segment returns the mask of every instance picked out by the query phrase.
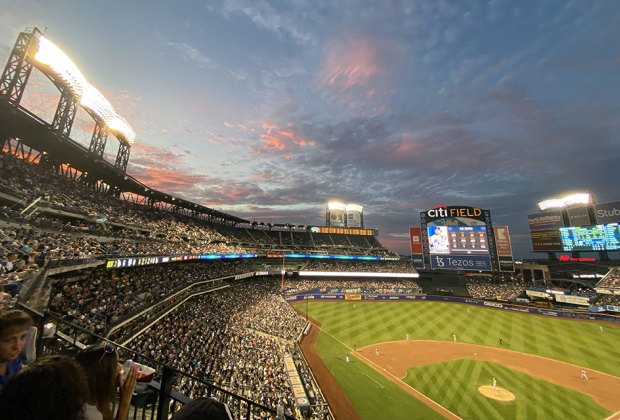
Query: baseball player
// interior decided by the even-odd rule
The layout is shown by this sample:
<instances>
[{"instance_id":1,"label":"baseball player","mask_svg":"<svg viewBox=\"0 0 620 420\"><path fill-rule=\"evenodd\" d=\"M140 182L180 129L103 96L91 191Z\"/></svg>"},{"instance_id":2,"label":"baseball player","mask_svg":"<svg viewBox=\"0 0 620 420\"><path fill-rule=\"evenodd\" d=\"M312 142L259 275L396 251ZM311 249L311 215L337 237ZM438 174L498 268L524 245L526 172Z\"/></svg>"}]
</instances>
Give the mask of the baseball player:
<instances>
[{"instance_id":1,"label":"baseball player","mask_svg":"<svg viewBox=\"0 0 620 420\"><path fill-rule=\"evenodd\" d=\"M495 377L493 377L492 380L492 388L495 393L496 389L497 382Z\"/></svg>"},{"instance_id":2,"label":"baseball player","mask_svg":"<svg viewBox=\"0 0 620 420\"><path fill-rule=\"evenodd\" d=\"M410 336L408 332L406 335L406 340L409 341L410 340Z\"/></svg>"},{"instance_id":3,"label":"baseball player","mask_svg":"<svg viewBox=\"0 0 620 420\"><path fill-rule=\"evenodd\" d=\"M587 372L585 370L581 370L581 376L580 374L581 379L583 379L587 381L588 381L588 379Z\"/></svg>"},{"instance_id":4,"label":"baseball player","mask_svg":"<svg viewBox=\"0 0 620 420\"><path fill-rule=\"evenodd\" d=\"M345 358L347 365L350 361L349 355L347 352Z\"/></svg>"},{"instance_id":5,"label":"baseball player","mask_svg":"<svg viewBox=\"0 0 620 420\"><path fill-rule=\"evenodd\" d=\"M375 353L378 358L379 356L379 351L377 347L375 350Z\"/></svg>"},{"instance_id":6,"label":"baseball player","mask_svg":"<svg viewBox=\"0 0 620 420\"><path fill-rule=\"evenodd\" d=\"M457 341L457 337L456 334L452 334L453 341L456 342Z\"/></svg>"}]
</instances>

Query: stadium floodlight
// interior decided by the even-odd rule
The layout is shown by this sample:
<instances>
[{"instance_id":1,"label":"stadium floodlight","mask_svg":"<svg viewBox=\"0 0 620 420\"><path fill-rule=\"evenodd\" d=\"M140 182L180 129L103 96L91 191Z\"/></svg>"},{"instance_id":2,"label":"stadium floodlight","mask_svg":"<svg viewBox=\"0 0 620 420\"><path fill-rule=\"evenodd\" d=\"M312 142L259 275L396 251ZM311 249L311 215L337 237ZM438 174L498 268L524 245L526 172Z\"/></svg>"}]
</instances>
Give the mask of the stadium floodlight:
<instances>
[{"instance_id":1,"label":"stadium floodlight","mask_svg":"<svg viewBox=\"0 0 620 420\"><path fill-rule=\"evenodd\" d=\"M340 210L344 211L346 210L346 206L343 203L335 201L332 201L327 204L329 210Z\"/></svg>"},{"instance_id":2,"label":"stadium floodlight","mask_svg":"<svg viewBox=\"0 0 620 420\"><path fill-rule=\"evenodd\" d=\"M349 212L360 212L360 214L363 210L363 208L361 205L355 204L347 204L346 207L346 211Z\"/></svg>"},{"instance_id":3,"label":"stadium floodlight","mask_svg":"<svg viewBox=\"0 0 620 420\"><path fill-rule=\"evenodd\" d=\"M116 114L114 118L108 123L108 127L113 131L120 133L130 145L133 144L136 134L135 132L127 122L125 119Z\"/></svg>"},{"instance_id":4,"label":"stadium floodlight","mask_svg":"<svg viewBox=\"0 0 620 420\"><path fill-rule=\"evenodd\" d=\"M542 211L553 208L563 208L572 205L576 205L581 204L586 205L591 203L591 195L588 193L575 193L561 198L545 200L538 203L539 209Z\"/></svg>"},{"instance_id":5,"label":"stadium floodlight","mask_svg":"<svg viewBox=\"0 0 620 420\"><path fill-rule=\"evenodd\" d=\"M136 134L127 121L118 115L111 104L94 86L90 85L78 68L64 52L49 40L43 36L39 36L38 41L38 49L33 58L40 63L49 67L53 74L63 80L70 88L73 93L80 101L80 105L96 114L106 125L110 130L120 135L124 141L131 145L133 144Z\"/></svg>"},{"instance_id":6,"label":"stadium floodlight","mask_svg":"<svg viewBox=\"0 0 620 420\"><path fill-rule=\"evenodd\" d=\"M43 36L39 36L39 47L37 52L34 57L39 63L46 65L69 86L76 96L81 97L87 83L86 79L68 56L54 44Z\"/></svg>"},{"instance_id":7,"label":"stadium floodlight","mask_svg":"<svg viewBox=\"0 0 620 420\"><path fill-rule=\"evenodd\" d=\"M116 115L114 109L107 99L92 85L88 85L85 89L80 101L80 104L84 107L92 111L108 125Z\"/></svg>"}]
</instances>

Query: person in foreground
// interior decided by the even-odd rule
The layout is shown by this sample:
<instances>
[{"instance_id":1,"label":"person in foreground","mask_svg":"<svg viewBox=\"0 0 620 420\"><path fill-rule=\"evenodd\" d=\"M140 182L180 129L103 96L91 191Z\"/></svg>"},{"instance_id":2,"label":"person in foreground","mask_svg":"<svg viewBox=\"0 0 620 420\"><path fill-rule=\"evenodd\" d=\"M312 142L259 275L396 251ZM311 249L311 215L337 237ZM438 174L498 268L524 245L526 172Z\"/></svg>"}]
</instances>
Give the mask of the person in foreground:
<instances>
[{"instance_id":1,"label":"person in foreground","mask_svg":"<svg viewBox=\"0 0 620 420\"><path fill-rule=\"evenodd\" d=\"M126 420L128 417L131 400L138 376L137 370L134 366L126 373L126 377L121 376L118 353L113 345L107 343L103 345L93 345L86 348L76 355L75 359L82 365L86 373L90 394L92 398L89 403L94 404L102 415L104 420ZM116 397L117 388L120 394L116 416L113 415L112 407Z\"/></svg>"},{"instance_id":2,"label":"person in foreground","mask_svg":"<svg viewBox=\"0 0 620 420\"><path fill-rule=\"evenodd\" d=\"M43 357L31 363L11 378L0 392L0 419L5 420L38 419L43 420L101 420L103 416L93 407L88 405L89 395L86 377L82 367L74 360L66 356L55 355Z\"/></svg>"},{"instance_id":3,"label":"person in foreground","mask_svg":"<svg viewBox=\"0 0 620 420\"><path fill-rule=\"evenodd\" d=\"M22 363L20 355L26 344L29 329L33 324L33 320L26 312L19 310L8 310L0 313L0 390L10 378L22 369Z\"/></svg>"}]
</instances>

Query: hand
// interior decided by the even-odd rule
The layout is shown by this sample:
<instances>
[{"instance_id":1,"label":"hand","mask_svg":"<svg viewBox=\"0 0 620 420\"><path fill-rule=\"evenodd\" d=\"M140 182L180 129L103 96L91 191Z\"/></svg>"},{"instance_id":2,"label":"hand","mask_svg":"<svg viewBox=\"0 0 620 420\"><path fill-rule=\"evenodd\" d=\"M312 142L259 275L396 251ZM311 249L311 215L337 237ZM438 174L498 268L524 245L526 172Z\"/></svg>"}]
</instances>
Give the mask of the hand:
<instances>
[{"instance_id":1,"label":"hand","mask_svg":"<svg viewBox=\"0 0 620 420\"><path fill-rule=\"evenodd\" d=\"M132 365L126 377L123 381L120 373L118 374L119 392L120 396L119 401L119 405L116 417L117 420L126 420L128 416L132 395L136 385L138 374L138 370L136 366Z\"/></svg>"},{"instance_id":2,"label":"hand","mask_svg":"<svg viewBox=\"0 0 620 420\"><path fill-rule=\"evenodd\" d=\"M136 366L132 365L126 377L123 382L119 372L119 380L120 396L121 400L125 397L130 400L135 388L138 376L138 370Z\"/></svg>"}]
</instances>

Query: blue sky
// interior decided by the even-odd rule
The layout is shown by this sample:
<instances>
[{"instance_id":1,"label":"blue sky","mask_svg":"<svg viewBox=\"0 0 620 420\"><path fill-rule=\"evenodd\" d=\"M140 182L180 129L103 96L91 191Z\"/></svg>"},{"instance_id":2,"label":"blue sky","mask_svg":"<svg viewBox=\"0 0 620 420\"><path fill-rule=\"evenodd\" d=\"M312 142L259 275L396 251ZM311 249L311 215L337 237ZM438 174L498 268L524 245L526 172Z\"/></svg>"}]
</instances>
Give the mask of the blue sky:
<instances>
[{"instance_id":1,"label":"blue sky","mask_svg":"<svg viewBox=\"0 0 620 420\"><path fill-rule=\"evenodd\" d=\"M324 203L332 198L365 206L365 226L379 228L381 241L392 250L408 253L408 226L419 225L419 212L438 205L468 205L491 210L495 224L510 226L516 256L527 257L531 249L527 228L527 214L535 212L537 201L575 190L590 190L599 202L619 200L620 111L620 1L318 1L314 0L274 1L66 1L0 0L0 58L4 64L18 33L28 27L47 28L46 36L63 49L138 133L127 172L153 187L249 219L277 223L324 224ZM29 100L43 112L49 86L33 80Z\"/></svg>"}]
</instances>

